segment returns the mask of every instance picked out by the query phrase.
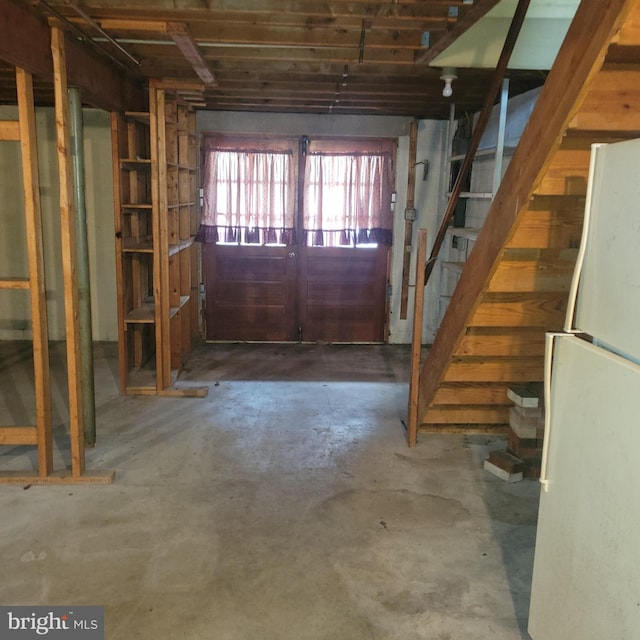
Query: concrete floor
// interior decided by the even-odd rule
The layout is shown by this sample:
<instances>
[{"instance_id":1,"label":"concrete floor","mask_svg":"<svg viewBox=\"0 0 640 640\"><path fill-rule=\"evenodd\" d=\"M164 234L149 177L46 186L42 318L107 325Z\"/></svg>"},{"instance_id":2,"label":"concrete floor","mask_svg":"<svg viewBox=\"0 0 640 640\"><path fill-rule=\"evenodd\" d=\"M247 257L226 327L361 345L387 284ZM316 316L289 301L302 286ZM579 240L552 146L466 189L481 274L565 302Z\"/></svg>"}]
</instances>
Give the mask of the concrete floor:
<instances>
[{"instance_id":1,"label":"concrete floor","mask_svg":"<svg viewBox=\"0 0 640 640\"><path fill-rule=\"evenodd\" d=\"M533 480L509 485L484 471L481 464L490 449L505 446L501 438L422 435L415 450L406 448L402 423L406 413L409 350L406 346L202 345L195 352L183 377L210 386L208 398L184 399L118 396L115 345L96 345L98 445L86 453L90 469L116 469L115 484L108 486L0 486L0 604L104 605L108 639L325 640L513 640L525 638L539 487ZM30 414L28 351L4 342L0 355L0 423L24 423ZM61 345L55 345L53 397L58 461L68 459L64 435L65 393L60 361ZM31 467L35 457L28 447L0 448L0 469Z\"/></svg>"}]
</instances>

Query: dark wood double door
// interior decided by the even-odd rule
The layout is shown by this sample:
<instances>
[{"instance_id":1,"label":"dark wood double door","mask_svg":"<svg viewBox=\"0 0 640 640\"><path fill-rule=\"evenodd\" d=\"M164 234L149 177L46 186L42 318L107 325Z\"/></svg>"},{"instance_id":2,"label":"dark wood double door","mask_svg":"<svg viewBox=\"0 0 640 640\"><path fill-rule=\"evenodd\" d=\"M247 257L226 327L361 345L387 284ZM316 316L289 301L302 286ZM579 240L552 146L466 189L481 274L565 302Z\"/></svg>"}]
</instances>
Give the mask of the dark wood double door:
<instances>
[{"instance_id":1,"label":"dark wood double door","mask_svg":"<svg viewBox=\"0 0 640 640\"><path fill-rule=\"evenodd\" d=\"M206 285L205 294L206 335L208 340L256 341L359 342L384 342L386 337L388 247L358 248L213 245L204 245L203 267Z\"/></svg>"}]
</instances>

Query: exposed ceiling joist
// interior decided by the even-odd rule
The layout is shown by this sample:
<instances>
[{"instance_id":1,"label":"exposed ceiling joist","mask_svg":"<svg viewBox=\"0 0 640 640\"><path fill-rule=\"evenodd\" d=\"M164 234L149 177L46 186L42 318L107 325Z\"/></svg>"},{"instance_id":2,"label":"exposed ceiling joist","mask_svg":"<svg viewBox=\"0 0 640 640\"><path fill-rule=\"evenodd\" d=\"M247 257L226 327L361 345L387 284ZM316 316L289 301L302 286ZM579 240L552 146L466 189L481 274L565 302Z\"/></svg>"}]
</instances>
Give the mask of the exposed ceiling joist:
<instances>
[{"instance_id":1,"label":"exposed ceiling joist","mask_svg":"<svg viewBox=\"0 0 640 640\"><path fill-rule=\"evenodd\" d=\"M482 104L490 71L459 68L453 99L442 98L441 69L426 64L497 4L498 0L365 0L235 0L231 3L221 0L136 0L39 0L54 8L64 19L87 34L89 40L144 79L175 78L197 81L204 87L196 102L212 110L252 111L261 109L291 113L377 114L384 115L448 119L451 100L455 100L457 112L478 110ZM509 70L512 94L542 85L545 74L534 71ZM16 38L24 49L35 43L34 53L41 48L37 37L15 22ZM38 0L4 0L33 12ZM3 70L0 64L0 101L4 98L1 88ZM106 66L115 64L105 57Z\"/></svg>"},{"instance_id":2,"label":"exposed ceiling joist","mask_svg":"<svg viewBox=\"0 0 640 640\"><path fill-rule=\"evenodd\" d=\"M191 65L196 74L202 81L206 87L216 87L217 85L214 74L209 68L201 53L188 28L185 24L181 23L172 22L167 24L167 31L179 49L187 60Z\"/></svg>"},{"instance_id":3,"label":"exposed ceiling joist","mask_svg":"<svg viewBox=\"0 0 640 640\"><path fill-rule=\"evenodd\" d=\"M76 38L66 38L66 51L69 84L81 88L85 100L97 107L109 110L130 108L136 105L143 105L145 99L139 83L126 75L118 68ZM39 76L49 79L53 78L53 63L51 51L51 35L49 26L45 20L23 3L13 0L4 0L0 4L0 59L11 65L17 66Z\"/></svg>"}]
</instances>

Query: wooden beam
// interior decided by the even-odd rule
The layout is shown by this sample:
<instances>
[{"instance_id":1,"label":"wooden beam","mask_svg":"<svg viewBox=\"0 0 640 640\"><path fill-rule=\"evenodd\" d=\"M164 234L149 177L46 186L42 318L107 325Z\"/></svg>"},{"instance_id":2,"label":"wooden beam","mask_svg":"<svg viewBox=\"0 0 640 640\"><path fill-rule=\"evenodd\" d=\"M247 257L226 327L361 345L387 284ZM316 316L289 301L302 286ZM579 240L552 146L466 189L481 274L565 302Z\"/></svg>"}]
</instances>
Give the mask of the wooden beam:
<instances>
[{"instance_id":1,"label":"wooden beam","mask_svg":"<svg viewBox=\"0 0 640 640\"><path fill-rule=\"evenodd\" d=\"M0 121L0 141L18 141L20 138L20 130L19 121L8 120L6 121Z\"/></svg>"},{"instance_id":2,"label":"wooden beam","mask_svg":"<svg viewBox=\"0 0 640 640\"><path fill-rule=\"evenodd\" d=\"M63 471L57 471L45 477L39 476L34 473L5 471L0 472L0 484L41 485L82 484L111 484L116 472L112 470L102 471L80 476L75 476Z\"/></svg>"},{"instance_id":3,"label":"wooden beam","mask_svg":"<svg viewBox=\"0 0 640 640\"><path fill-rule=\"evenodd\" d=\"M168 24L168 31L171 37L186 59L188 60L196 74L208 88L216 87L217 83L214 74L209 68L200 51L187 26L183 23L177 23L173 22Z\"/></svg>"},{"instance_id":4,"label":"wooden beam","mask_svg":"<svg viewBox=\"0 0 640 640\"><path fill-rule=\"evenodd\" d=\"M68 65L68 83L83 90L85 99L94 106L108 110L145 109L145 97L140 83L116 69L105 59L84 44L75 39L68 39L66 46L66 53ZM53 62L51 50L51 34L47 23L24 3L13 0L3 0L0 4L0 59L36 75L46 78L53 78Z\"/></svg>"},{"instance_id":5,"label":"wooden beam","mask_svg":"<svg viewBox=\"0 0 640 640\"><path fill-rule=\"evenodd\" d=\"M419 394L419 382L421 361L425 287L424 283L424 266L427 254L427 230L419 230L418 247L416 262L415 289L413 323L411 355L411 373L409 393L408 418L407 438L409 447L415 446L417 437Z\"/></svg>"},{"instance_id":6,"label":"wooden beam","mask_svg":"<svg viewBox=\"0 0 640 640\"><path fill-rule=\"evenodd\" d=\"M400 319L407 319L408 307L410 268L411 253L413 233L413 223L415 215L414 201L415 197L415 184L416 168L418 127L417 122L414 118L411 123L410 127L408 161L408 180L405 215L405 227L401 292Z\"/></svg>"},{"instance_id":7,"label":"wooden beam","mask_svg":"<svg viewBox=\"0 0 640 640\"><path fill-rule=\"evenodd\" d=\"M0 280L0 289L17 290L30 290L30 284L28 278L15 278L13 279L6 279Z\"/></svg>"},{"instance_id":8,"label":"wooden beam","mask_svg":"<svg viewBox=\"0 0 640 640\"><path fill-rule=\"evenodd\" d=\"M468 260L467 271L472 276L460 280L453 295L441 326L422 371L421 400L425 411L431 402L453 353L464 334L465 328L497 264L497 260L509 240L518 218L526 209L531 194L545 174L549 160L558 148L568 124L578 109L593 79L603 63L610 40L619 28L635 0L612 0L607 3L581 3L518 146L490 208L485 225ZM584 33L590 33L589 39L585 40Z\"/></svg>"},{"instance_id":9,"label":"wooden beam","mask_svg":"<svg viewBox=\"0 0 640 640\"><path fill-rule=\"evenodd\" d=\"M39 15L32 10L24 3L13 0L4 0L0 5L0 58L14 66L22 68L34 74L52 77L52 63L49 28Z\"/></svg>"},{"instance_id":10,"label":"wooden beam","mask_svg":"<svg viewBox=\"0 0 640 640\"><path fill-rule=\"evenodd\" d=\"M0 445L36 445L38 442L37 426L10 426L8 427L0 427Z\"/></svg>"},{"instance_id":11,"label":"wooden beam","mask_svg":"<svg viewBox=\"0 0 640 640\"><path fill-rule=\"evenodd\" d=\"M159 88L153 80L149 88L151 157L155 159L157 165L152 172L152 198L154 206L153 243L157 248L153 263L155 330L156 392L171 386L172 381L171 376L169 318L170 309L169 296L169 270L167 205L167 169L166 152L167 140L165 103L165 89Z\"/></svg>"},{"instance_id":12,"label":"wooden beam","mask_svg":"<svg viewBox=\"0 0 640 640\"><path fill-rule=\"evenodd\" d=\"M54 72L55 109L59 179L62 259L64 286L69 413L72 466L72 476L77 477L83 475L85 466L84 451L84 437L82 403L82 391L80 349L80 338L76 244L76 231L71 162L68 92L67 85L65 33L54 26L51 30L51 41Z\"/></svg>"},{"instance_id":13,"label":"wooden beam","mask_svg":"<svg viewBox=\"0 0 640 640\"><path fill-rule=\"evenodd\" d=\"M43 233L39 176L38 153L32 75L17 67L16 77L23 176L25 219L29 271L32 329L38 456L38 471L40 476L48 476L53 469L51 387L48 339L48 320L46 300Z\"/></svg>"}]
</instances>

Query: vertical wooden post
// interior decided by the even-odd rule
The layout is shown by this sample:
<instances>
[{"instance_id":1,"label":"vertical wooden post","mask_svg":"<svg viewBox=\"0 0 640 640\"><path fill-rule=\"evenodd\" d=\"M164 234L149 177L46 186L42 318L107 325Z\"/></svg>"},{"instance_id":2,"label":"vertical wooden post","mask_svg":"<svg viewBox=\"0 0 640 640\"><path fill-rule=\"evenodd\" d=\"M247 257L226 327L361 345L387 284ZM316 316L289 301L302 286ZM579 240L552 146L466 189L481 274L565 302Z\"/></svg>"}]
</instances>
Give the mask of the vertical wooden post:
<instances>
[{"instance_id":1,"label":"vertical wooden post","mask_svg":"<svg viewBox=\"0 0 640 640\"><path fill-rule=\"evenodd\" d=\"M169 281L167 178L165 90L156 86L154 82L150 82L150 134L151 156L155 161L155 166L152 165L153 233L154 253L154 292L155 314L157 392L171 386L170 315Z\"/></svg>"},{"instance_id":2,"label":"vertical wooden post","mask_svg":"<svg viewBox=\"0 0 640 640\"><path fill-rule=\"evenodd\" d=\"M409 447L414 447L417 441L418 413L421 360L422 333L425 280L425 267L427 252L427 230L419 230L416 266L413 323L413 333L412 337L409 397L407 438Z\"/></svg>"},{"instance_id":3,"label":"vertical wooden post","mask_svg":"<svg viewBox=\"0 0 640 640\"><path fill-rule=\"evenodd\" d=\"M117 112L111 112L111 135L114 194L114 219L117 291L120 292L124 291L123 274L123 228L121 211L122 195L122 174L120 168L120 156L125 155L122 149L122 132L126 125L121 114ZM127 378L126 342L127 338L127 332L125 316L124 296L118 295L117 300L118 334L118 353L120 390L122 394L126 394Z\"/></svg>"},{"instance_id":4,"label":"vertical wooden post","mask_svg":"<svg viewBox=\"0 0 640 640\"><path fill-rule=\"evenodd\" d=\"M51 27L51 43L53 62L58 165L60 186L60 205L62 260L64 285L68 384L69 390L69 411L72 466L72 476L76 477L82 475L85 469L84 446L84 436L82 408L81 354L77 272L75 208L74 210L71 164L69 119L69 109L67 87L65 33L57 27Z\"/></svg>"},{"instance_id":5,"label":"vertical wooden post","mask_svg":"<svg viewBox=\"0 0 640 640\"><path fill-rule=\"evenodd\" d=\"M408 299L410 272L411 250L412 246L413 226L415 211L415 183L417 151L417 137L418 129L417 122L415 119L411 122L410 133L410 141L408 157L408 180L405 215L405 231L403 251L403 265L401 291L400 319L406 319L408 311Z\"/></svg>"},{"instance_id":6,"label":"vertical wooden post","mask_svg":"<svg viewBox=\"0 0 640 640\"><path fill-rule=\"evenodd\" d=\"M50 370L48 342L48 325L46 304L44 262L43 256L42 218L40 201L38 157L32 75L16 67L16 77L24 194L24 199L32 322L38 459L38 474L42 477L48 476L53 469Z\"/></svg>"}]
</instances>

